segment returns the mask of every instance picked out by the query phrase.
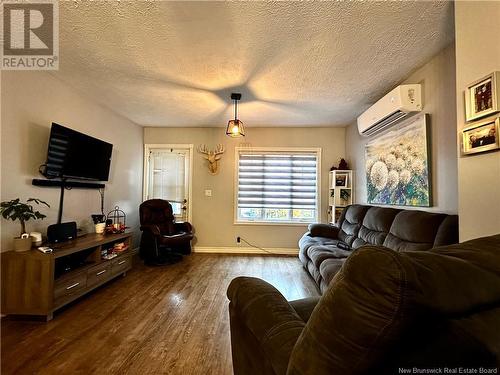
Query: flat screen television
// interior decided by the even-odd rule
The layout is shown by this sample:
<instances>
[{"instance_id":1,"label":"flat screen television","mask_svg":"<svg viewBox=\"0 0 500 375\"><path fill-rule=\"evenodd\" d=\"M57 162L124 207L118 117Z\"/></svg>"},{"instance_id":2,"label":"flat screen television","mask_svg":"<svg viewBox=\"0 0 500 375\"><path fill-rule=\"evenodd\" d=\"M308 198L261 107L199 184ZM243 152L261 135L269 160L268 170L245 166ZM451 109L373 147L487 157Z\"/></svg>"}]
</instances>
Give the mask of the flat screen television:
<instances>
[{"instance_id":1,"label":"flat screen television","mask_svg":"<svg viewBox=\"0 0 500 375\"><path fill-rule=\"evenodd\" d=\"M102 181L108 181L113 145L95 138L60 125L52 122L52 124L48 146L47 160L44 174L46 178L76 179Z\"/></svg>"}]
</instances>

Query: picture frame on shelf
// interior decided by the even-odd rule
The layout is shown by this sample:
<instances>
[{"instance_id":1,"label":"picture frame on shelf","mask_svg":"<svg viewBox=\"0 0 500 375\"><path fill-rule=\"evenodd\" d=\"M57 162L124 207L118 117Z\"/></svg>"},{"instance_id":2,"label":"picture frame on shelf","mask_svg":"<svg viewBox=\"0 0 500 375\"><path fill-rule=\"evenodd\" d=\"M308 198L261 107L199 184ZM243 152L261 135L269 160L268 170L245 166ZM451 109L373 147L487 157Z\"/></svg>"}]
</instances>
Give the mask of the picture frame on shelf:
<instances>
[{"instance_id":1,"label":"picture frame on shelf","mask_svg":"<svg viewBox=\"0 0 500 375\"><path fill-rule=\"evenodd\" d=\"M348 181L348 174L338 174L335 179L335 186L338 187L347 187Z\"/></svg>"},{"instance_id":2,"label":"picture frame on shelf","mask_svg":"<svg viewBox=\"0 0 500 375\"><path fill-rule=\"evenodd\" d=\"M469 122L496 113L500 111L500 105L499 101L500 93L500 71L496 71L470 84L465 91L466 121Z\"/></svg>"},{"instance_id":3,"label":"picture frame on shelf","mask_svg":"<svg viewBox=\"0 0 500 375\"><path fill-rule=\"evenodd\" d=\"M462 130L461 143L461 147L462 155L468 155L486 152L500 149L500 117L496 116L482 121L476 122Z\"/></svg>"}]
</instances>

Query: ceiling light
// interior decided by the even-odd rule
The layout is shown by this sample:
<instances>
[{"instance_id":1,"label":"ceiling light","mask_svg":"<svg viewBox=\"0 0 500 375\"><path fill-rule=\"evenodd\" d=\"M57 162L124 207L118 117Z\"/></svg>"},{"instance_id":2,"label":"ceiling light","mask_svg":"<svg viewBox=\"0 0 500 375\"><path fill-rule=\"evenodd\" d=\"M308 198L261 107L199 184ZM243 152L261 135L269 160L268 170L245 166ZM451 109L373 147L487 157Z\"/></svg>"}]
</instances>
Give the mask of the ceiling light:
<instances>
[{"instance_id":1,"label":"ceiling light","mask_svg":"<svg viewBox=\"0 0 500 375\"><path fill-rule=\"evenodd\" d=\"M230 120L228 123L226 131L226 135L236 138L237 137L245 136L245 133L243 123L238 119L237 112L237 108L238 102L241 98L241 93L232 93L231 98L234 102L234 107L235 111L234 120Z\"/></svg>"}]
</instances>

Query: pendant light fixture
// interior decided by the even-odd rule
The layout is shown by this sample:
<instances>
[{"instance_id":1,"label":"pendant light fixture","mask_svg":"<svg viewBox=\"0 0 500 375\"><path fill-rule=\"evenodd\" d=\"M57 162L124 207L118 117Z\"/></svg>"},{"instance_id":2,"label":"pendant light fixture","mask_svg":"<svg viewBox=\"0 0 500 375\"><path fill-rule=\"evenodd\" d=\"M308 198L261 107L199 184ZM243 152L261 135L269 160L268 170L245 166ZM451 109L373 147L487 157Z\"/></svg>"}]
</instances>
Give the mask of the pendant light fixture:
<instances>
[{"instance_id":1,"label":"pendant light fixture","mask_svg":"<svg viewBox=\"0 0 500 375\"><path fill-rule=\"evenodd\" d=\"M245 136L245 133L243 123L238 119L237 108L238 102L241 98L241 93L231 93L231 98L234 102L234 107L235 111L234 120L230 120L228 123L226 131L226 135L227 135L234 138L238 137Z\"/></svg>"}]
</instances>

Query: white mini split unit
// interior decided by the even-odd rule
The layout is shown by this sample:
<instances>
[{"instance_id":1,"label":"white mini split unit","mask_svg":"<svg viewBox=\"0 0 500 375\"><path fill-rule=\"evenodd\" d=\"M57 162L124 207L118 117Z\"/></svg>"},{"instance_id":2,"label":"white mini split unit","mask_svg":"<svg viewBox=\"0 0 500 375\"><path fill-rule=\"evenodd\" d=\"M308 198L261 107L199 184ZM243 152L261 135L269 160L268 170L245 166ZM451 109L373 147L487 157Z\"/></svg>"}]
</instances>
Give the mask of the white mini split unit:
<instances>
[{"instance_id":1,"label":"white mini split unit","mask_svg":"<svg viewBox=\"0 0 500 375\"><path fill-rule=\"evenodd\" d=\"M400 85L387 94L357 118L357 122L359 133L364 136L369 136L381 131L422 110L423 108L421 94L421 84L409 84L407 85Z\"/></svg>"}]
</instances>

